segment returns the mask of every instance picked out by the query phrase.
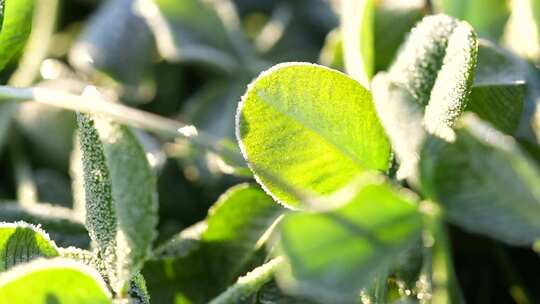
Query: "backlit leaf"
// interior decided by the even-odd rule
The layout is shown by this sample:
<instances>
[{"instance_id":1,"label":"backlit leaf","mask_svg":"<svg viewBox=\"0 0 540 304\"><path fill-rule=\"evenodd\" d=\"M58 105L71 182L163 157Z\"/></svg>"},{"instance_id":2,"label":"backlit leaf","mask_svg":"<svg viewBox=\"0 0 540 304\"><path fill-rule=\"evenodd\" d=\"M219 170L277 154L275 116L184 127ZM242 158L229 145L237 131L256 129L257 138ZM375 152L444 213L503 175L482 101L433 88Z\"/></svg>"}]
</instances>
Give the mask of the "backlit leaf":
<instances>
[{"instance_id":1,"label":"backlit leaf","mask_svg":"<svg viewBox=\"0 0 540 304\"><path fill-rule=\"evenodd\" d=\"M389 168L390 158L390 147L383 130L377 118L370 93L357 82L340 72L316 65L303 63L289 63L278 65L263 73L251 83L239 106L237 116L237 137L244 156L260 184L279 202L286 206L295 208L302 207L302 203L280 182L320 195L330 194L346 184L359 173L371 169L385 171Z\"/></svg>"},{"instance_id":2,"label":"backlit leaf","mask_svg":"<svg viewBox=\"0 0 540 304\"><path fill-rule=\"evenodd\" d=\"M19 264L23 264L40 257L53 257L58 256L58 250L55 244L44 231L37 227L23 222L18 222L14 223L0 223L0 272L5 271Z\"/></svg>"},{"instance_id":3,"label":"backlit leaf","mask_svg":"<svg viewBox=\"0 0 540 304\"><path fill-rule=\"evenodd\" d=\"M381 178L375 178L370 182L366 183L347 204L335 210L319 213L293 213L285 216L280 225L280 247L290 266L290 271L278 272L278 280L283 288L324 303L352 303L359 294L362 287L368 287L378 273L396 262L398 256L420 238L422 223L422 216L417 210L414 198L408 193L394 187Z\"/></svg>"},{"instance_id":4,"label":"backlit leaf","mask_svg":"<svg viewBox=\"0 0 540 304\"><path fill-rule=\"evenodd\" d=\"M0 204L0 221L10 222L23 221L35 225L40 225L51 237L59 246L77 246L83 248L89 247L90 241L87 230L83 224L70 209L45 203L39 203L32 206L23 206L19 203L15 202L5 202Z\"/></svg>"},{"instance_id":5,"label":"backlit leaf","mask_svg":"<svg viewBox=\"0 0 540 304\"><path fill-rule=\"evenodd\" d=\"M375 5L373 0L345 0L341 2L342 10L341 9L342 18L341 30L343 37L343 45L345 65L348 74L353 78L357 80L365 87L369 87L370 80L374 73L374 17Z\"/></svg>"},{"instance_id":6,"label":"backlit leaf","mask_svg":"<svg viewBox=\"0 0 540 304\"><path fill-rule=\"evenodd\" d=\"M498 40L502 35L510 13L509 1L503 0L436 0L434 3L435 10L469 22L480 35L493 40Z\"/></svg>"},{"instance_id":7,"label":"backlit leaf","mask_svg":"<svg viewBox=\"0 0 540 304\"><path fill-rule=\"evenodd\" d=\"M23 265L16 267L9 271L0 275L0 303L5 304L39 304L44 303L67 304L75 303L84 304L111 304L112 302L110 293L97 271L92 268L80 263L65 259L58 258L50 260L37 260L28 264Z\"/></svg>"}]
</instances>

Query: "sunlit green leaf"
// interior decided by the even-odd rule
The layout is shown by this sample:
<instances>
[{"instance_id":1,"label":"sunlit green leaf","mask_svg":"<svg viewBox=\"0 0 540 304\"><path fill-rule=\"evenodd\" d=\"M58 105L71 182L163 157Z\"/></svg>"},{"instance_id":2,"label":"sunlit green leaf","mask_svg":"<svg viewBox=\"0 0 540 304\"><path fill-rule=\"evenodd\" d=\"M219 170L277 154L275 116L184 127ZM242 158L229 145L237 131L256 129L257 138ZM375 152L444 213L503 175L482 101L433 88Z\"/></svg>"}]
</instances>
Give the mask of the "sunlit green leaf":
<instances>
[{"instance_id":1,"label":"sunlit green leaf","mask_svg":"<svg viewBox=\"0 0 540 304\"><path fill-rule=\"evenodd\" d=\"M353 78L357 80L365 87L369 87L370 80L374 73L374 17L375 5L373 0L345 0L341 2L342 8L341 12L342 16L342 25L341 30L343 37L343 45L345 65L348 74Z\"/></svg>"},{"instance_id":2,"label":"sunlit green leaf","mask_svg":"<svg viewBox=\"0 0 540 304\"><path fill-rule=\"evenodd\" d=\"M435 10L469 22L480 35L489 38L493 40L497 40L501 37L510 13L509 1L503 0L436 0L434 3Z\"/></svg>"},{"instance_id":3,"label":"sunlit green leaf","mask_svg":"<svg viewBox=\"0 0 540 304\"><path fill-rule=\"evenodd\" d=\"M18 222L14 223L0 223L0 272L5 271L19 264L23 264L40 257L53 257L58 256L58 250L55 244L44 231L37 227L23 222Z\"/></svg>"},{"instance_id":4,"label":"sunlit green leaf","mask_svg":"<svg viewBox=\"0 0 540 304\"><path fill-rule=\"evenodd\" d=\"M539 61L540 59L540 26L539 17L540 1L536 0L515 0L510 1L511 9L511 15L505 30L504 41L507 46L521 56L527 59Z\"/></svg>"},{"instance_id":5,"label":"sunlit green leaf","mask_svg":"<svg viewBox=\"0 0 540 304\"><path fill-rule=\"evenodd\" d=\"M96 255L96 253L74 247L70 247L66 248L60 248L59 252L61 257L71 259L97 270L105 282L109 282L109 278L107 268L103 260ZM130 287L128 291L128 296L137 304L149 304L149 296L146 287L146 283L143 277L140 273L136 273L130 283Z\"/></svg>"},{"instance_id":6,"label":"sunlit green leaf","mask_svg":"<svg viewBox=\"0 0 540 304\"><path fill-rule=\"evenodd\" d=\"M102 279L94 269L79 263L69 260L59 258L50 260L37 260L28 264L16 267L0 276L0 303L5 304L38 304L45 303L68 304L74 303L87 304L112 304L111 295Z\"/></svg>"},{"instance_id":7,"label":"sunlit green leaf","mask_svg":"<svg viewBox=\"0 0 540 304\"><path fill-rule=\"evenodd\" d=\"M21 51L25 44L31 30L34 4L34 0L4 0L2 4L3 15L1 20L2 24L0 32L0 70L4 69L7 64Z\"/></svg>"},{"instance_id":8,"label":"sunlit green leaf","mask_svg":"<svg viewBox=\"0 0 540 304\"><path fill-rule=\"evenodd\" d=\"M421 165L421 175L423 191L430 198L442 204L444 212L450 221L470 231L486 235L511 244L520 245L531 244L540 237L540 225L538 221L540 214L540 171L534 162L518 145L512 137L506 136L477 118L470 113L463 120L456 132L456 142L447 143L435 138L429 138L422 152Z\"/></svg>"},{"instance_id":9,"label":"sunlit green leaf","mask_svg":"<svg viewBox=\"0 0 540 304\"><path fill-rule=\"evenodd\" d=\"M100 252L105 261L111 277L111 284L116 292L122 292L133 275L139 270L149 255L151 246L156 234L155 228L157 223L156 188L155 179L148 163L143 149L129 129L103 118L93 118L85 114L78 114L78 121L84 169L84 177L86 204L86 223L90 236L97 244Z\"/></svg>"},{"instance_id":10,"label":"sunlit green leaf","mask_svg":"<svg viewBox=\"0 0 540 304\"><path fill-rule=\"evenodd\" d=\"M390 147L375 112L370 93L356 81L337 71L315 65L302 63L289 63L279 65L263 73L250 85L239 106L237 117L237 135L243 154L259 182L277 201L289 207L299 208L303 204L281 182L321 195L332 193L349 182L359 173L371 169L387 171L390 160Z\"/></svg>"},{"instance_id":11,"label":"sunlit green leaf","mask_svg":"<svg viewBox=\"0 0 540 304\"><path fill-rule=\"evenodd\" d=\"M420 238L422 219L411 195L390 185L383 179L376 178L362 187L347 204L335 210L319 213L295 213L285 216L280 226L280 246L290 266L290 271L277 272L282 287L324 303L351 303L359 294L361 287L368 287L379 271L384 270L396 261L398 255Z\"/></svg>"},{"instance_id":12,"label":"sunlit green leaf","mask_svg":"<svg viewBox=\"0 0 540 304\"><path fill-rule=\"evenodd\" d=\"M34 4L34 0L5 0L0 3L2 12L0 20L1 24L0 29L0 70L3 70L6 66L23 48L30 33L32 21ZM16 105L8 103L6 104L0 104L0 149L7 136L7 132L12 118L15 113Z\"/></svg>"},{"instance_id":13,"label":"sunlit green leaf","mask_svg":"<svg viewBox=\"0 0 540 304\"><path fill-rule=\"evenodd\" d=\"M344 62L343 45L343 41L341 33L339 29L335 29L327 34L324 45L321 51L319 59L319 63L328 67L338 70L343 71L345 66Z\"/></svg>"}]
</instances>

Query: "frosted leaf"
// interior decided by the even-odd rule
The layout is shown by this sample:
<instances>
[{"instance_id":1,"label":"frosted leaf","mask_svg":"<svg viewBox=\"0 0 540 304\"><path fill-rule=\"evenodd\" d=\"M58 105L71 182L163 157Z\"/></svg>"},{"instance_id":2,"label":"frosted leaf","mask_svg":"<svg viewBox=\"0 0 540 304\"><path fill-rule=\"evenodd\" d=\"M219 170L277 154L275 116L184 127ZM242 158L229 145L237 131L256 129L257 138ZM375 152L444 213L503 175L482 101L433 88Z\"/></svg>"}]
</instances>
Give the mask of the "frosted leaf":
<instances>
[{"instance_id":1,"label":"frosted leaf","mask_svg":"<svg viewBox=\"0 0 540 304\"><path fill-rule=\"evenodd\" d=\"M86 224L91 237L97 244L99 250L98 254L104 261L108 271L111 285L115 292L125 296L129 282L134 274L138 272L149 255L151 246L156 234L155 228L157 224L157 201L155 180L143 149L131 131L127 128L104 118L92 117L85 114L78 114L78 120L82 153L86 202Z\"/></svg>"},{"instance_id":2,"label":"frosted leaf","mask_svg":"<svg viewBox=\"0 0 540 304\"><path fill-rule=\"evenodd\" d=\"M38 227L24 222L17 222L15 223L0 223L0 272L5 271L19 264L23 264L39 257L54 257L58 255L58 250L55 243L49 237L45 232Z\"/></svg>"}]
</instances>

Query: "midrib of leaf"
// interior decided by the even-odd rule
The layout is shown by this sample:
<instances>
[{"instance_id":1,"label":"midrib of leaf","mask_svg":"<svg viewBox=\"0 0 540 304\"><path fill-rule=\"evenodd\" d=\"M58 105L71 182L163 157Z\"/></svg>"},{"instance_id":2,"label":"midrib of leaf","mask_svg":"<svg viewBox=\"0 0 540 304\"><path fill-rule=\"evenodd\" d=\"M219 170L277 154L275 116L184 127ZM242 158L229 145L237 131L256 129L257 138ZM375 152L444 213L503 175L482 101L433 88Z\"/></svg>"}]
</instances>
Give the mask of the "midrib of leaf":
<instances>
[{"instance_id":1,"label":"midrib of leaf","mask_svg":"<svg viewBox=\"0 0 540 304\"><path fill-rule=\"evenodd\" d=\"M359 159L344 149L341 145L330 138L323 133L325 132L319 132L319 131L316 125L310 125L304 120L299 117L292 115L284 109L275 104L271 103L268 99L261 95L262 94L257 93L258 98L264 101L266 105L274 110L278 113L284 116L288 117L292 124L302 127L304 129L308 130L310 134L315 136L321 139L321 142L325 143L328 148L333 147L333 150L337 151L348 159L353 163L360 169L366 168Z\"/></svg>"}]
</instances>

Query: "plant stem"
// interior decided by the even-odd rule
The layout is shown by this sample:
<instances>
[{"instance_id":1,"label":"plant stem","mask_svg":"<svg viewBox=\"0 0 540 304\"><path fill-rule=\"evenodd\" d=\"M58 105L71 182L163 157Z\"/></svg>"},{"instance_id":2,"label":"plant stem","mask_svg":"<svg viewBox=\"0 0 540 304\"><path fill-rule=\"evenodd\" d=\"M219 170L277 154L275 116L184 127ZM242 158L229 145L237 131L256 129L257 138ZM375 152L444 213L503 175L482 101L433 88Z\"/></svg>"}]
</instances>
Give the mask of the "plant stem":
<instances>
[{"instance_id":1,"label":"plant stem","mask_svg":"<svg viewBox=\"0 0 540 304\"><path fill-rule=\"evenodd\" d=\"M511 260L508 255L504 248L499 244L493 242L493 250L495 254L495 257L502 271L505 275L504 277L506 282L508 285L508 290L511 296L517 304L524 304L539 303L533 299L530 294L523 282L518 272L514 268L512 264Z\"/></svg>"},{"instance_id":2,"label":"plant stem","mask_svg":"<svg viewBox=\"0 0 540 304\"><path fill-rule=\"evenodd\" d=\"M426 231L425 250L424 256L426 265L426 269L424 270L431 279L431 303L465 303L457 281L451 254L451 248L446 229L439 206L432 202L423 202L421 208L429 211L425 213Z\"/></svg>"},{"instance_id":3,"label":"plant stem","mask_svg":"<svg viewBox=\"0 0 540 304\"><path fill-rule=\"evenodd\" d=\"M243 161L240 155L236 152L218 143L218 141L209 135L199 131L194 126L186 124L151 113L143 111L117 103L113 103L106 100L94 90L87 89L82 95L78 95L56 90L41 88L17 88L6 86L0 86L0 101L16 101L20 102L29 101L34 101L46 105L78 112L102 115L109 117L120 123L134 127L144 129L155 133L165 139L172 140L179 138L183 138L188 140L198 146L207 149L227 158L234 164L242 165Z\"/></svg>"},{"instance_id":4,"label":"plant stem","mask_svg":"<svg viewBox=\"0 0 540 304\"><path fill-rule=\"evenodd\" d=\"M16 183L16 196L19 203L24 206L33 206L38 202L37 193L37 188L34 181L30 164L27 158L21 142L19 134L17 133L12 135L9 148L10 157L13 163L13 167Z\"/></svg>"},{"instance_id":5,"label":"plant stem","mask_svg":"<svg viewBox=\"0 0 540 304\"><path fill-rule=\"evenodd\" d=\"M9 81L10 85L19 87L31 85L39 72L42 61L46 57L51 38L56 26L57 15L59 0L37 0L36 4L31 35L30 36L18 68L11 77Z\"/></svg>"},{"instance_id":6,"label":"plant stem","mask_svg":"<svg viewBox=\"0 0 540 304\"><path fill-rule=\"evenodd\" d=\"M277 257L251 271L244 276L240 277L235 284L231 286L224 292L208 303L211 304L235 304L240 302L259 290L262 286L271 280L276 270L283 262L283 257Z\"/></svg>"}]
</instances>

